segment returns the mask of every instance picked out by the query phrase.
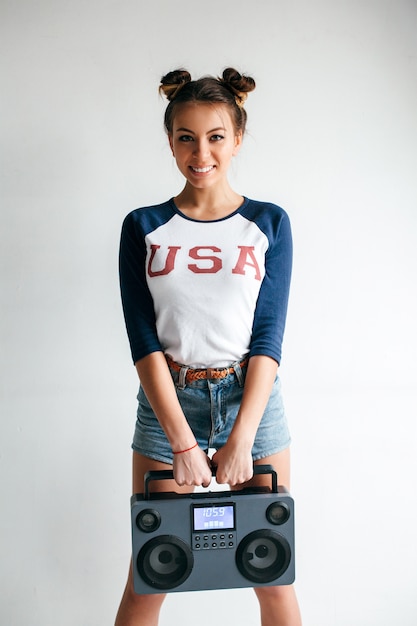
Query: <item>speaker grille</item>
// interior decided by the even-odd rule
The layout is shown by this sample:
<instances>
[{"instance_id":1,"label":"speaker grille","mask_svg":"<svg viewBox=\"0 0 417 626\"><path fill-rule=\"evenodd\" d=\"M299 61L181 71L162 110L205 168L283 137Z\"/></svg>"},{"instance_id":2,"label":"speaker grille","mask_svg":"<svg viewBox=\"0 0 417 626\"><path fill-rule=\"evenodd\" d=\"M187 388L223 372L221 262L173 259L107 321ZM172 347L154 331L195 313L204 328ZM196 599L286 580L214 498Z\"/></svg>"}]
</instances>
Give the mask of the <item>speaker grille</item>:
<instances>
[{"instance_id":1,"label":"speaker grille","mask_svg":"<svg viewBox=\"0 0 417 626\"><path fill-rule=\"evenodd\" d=\"M272 582L280 577L285 572L289 565L291 558L291 551L290 546L286 539L280 534L270 530L266 529L252 532L242 539L236 551L236 564L241 574L247 579L255 583L263 584Z\"/></svg>"},{"instance_id":2,"label":"speaker grille","mask_svg":"<svg viewBox=\"0 0 417 626\"><path fill-rule=\"evenodd\" d=\"M137 515L136 520L136 524L139 529L144 532L148 533L155 532L159 528L161 521L161 517L159 513L156 509L144 509Z\"/></svg>"},{"instance_id":3,"label":"speaker grille","mask_svg":"<svg viewBox=\"0 0 417 626\"><path fill-rule=\"evenodd\" d=\"M145 544L140 551L137 558L137 567L140 575L147 584L158 589L165 590L172 589L183 583L189 576L192 570L194 559L190 548L184 541L177 537L170 535L162 535L152 539Z\"/></svg>"}]
</instances>

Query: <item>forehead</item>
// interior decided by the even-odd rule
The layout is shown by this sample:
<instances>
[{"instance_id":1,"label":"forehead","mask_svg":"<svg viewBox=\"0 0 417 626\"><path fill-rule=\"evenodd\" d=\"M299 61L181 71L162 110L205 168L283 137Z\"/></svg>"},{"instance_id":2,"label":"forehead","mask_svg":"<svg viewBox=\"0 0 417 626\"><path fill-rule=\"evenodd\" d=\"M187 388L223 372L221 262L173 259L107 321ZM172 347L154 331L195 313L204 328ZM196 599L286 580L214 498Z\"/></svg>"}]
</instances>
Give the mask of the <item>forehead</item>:
<instances>
[{"instance_id":1,"label":"forehead","mask_svg":"<svg viewBox=\"0 0 417 626\"><path fill-rule=\"evenodd\" d=\"M222 103L203 103L197 102L195 103L188 103L180 104L176 109L173 121L173 131L179 128L186 128L190 130L210 130L214 128L221 127L233 130L233 122L227 105Z\"/></svg>"}]
</instances>

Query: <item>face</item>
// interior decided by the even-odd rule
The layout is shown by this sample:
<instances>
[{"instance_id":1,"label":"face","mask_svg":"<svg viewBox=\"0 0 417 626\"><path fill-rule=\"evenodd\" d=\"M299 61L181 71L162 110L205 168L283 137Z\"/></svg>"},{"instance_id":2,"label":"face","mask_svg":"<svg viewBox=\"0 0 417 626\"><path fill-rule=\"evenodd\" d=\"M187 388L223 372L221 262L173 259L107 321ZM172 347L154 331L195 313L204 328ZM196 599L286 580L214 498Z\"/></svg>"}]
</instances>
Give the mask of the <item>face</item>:
<instances>
[{"instance_id":1,"label":"face","mask_svg":"<svg viewBox=\"0 0 417 626\"><path fill-rule=\"evenodd\" d=\"M174 118L172 133L169 137L170 145L180 171L192 186L201 189L210 187L225 180L232 157L238 153L242 140L241 133L236 134L231 117L226 105L220 104L191 103L183 105L179 108Z\"/></svg>"}]
</instances>

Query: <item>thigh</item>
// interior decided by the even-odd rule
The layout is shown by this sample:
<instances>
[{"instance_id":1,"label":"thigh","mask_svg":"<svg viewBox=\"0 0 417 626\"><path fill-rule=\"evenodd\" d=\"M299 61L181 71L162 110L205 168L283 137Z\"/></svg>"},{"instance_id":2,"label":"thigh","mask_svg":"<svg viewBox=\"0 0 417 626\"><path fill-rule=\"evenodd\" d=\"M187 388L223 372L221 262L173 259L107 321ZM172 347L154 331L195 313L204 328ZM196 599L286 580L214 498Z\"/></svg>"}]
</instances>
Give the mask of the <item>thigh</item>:
<instances>
[{"instance_id":1,"label":"thigh","mask_svg":"<svg viewBox=\"0 0 417 626\"><path fill-rule=\"evenodd\" d=\"M132 485L133 493L144 493L144 477L147 471L160 470L172 470L172 465L167 464L147 457L136 452L133 452L132 471ZM173 480L151 481L149 487L151 492L166 492L189 493L193 492L193 488L185 486L181 487Z\"/></svg>"}]
</instances>

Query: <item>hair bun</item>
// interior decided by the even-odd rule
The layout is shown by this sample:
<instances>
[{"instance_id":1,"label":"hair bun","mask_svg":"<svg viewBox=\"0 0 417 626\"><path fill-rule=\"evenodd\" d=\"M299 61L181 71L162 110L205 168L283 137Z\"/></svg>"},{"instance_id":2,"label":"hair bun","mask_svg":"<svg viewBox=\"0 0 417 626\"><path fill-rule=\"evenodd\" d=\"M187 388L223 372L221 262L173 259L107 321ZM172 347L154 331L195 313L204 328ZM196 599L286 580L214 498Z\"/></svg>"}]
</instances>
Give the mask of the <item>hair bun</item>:
<instances>
[{"instance_id":1,"label":"hair bun","mask_svg":"<svg viewBox=\"0 0 417 626\"><path fill-rule=\"evenodd\" d=\"M186 70L182 69L178 69L170 72L161 78L161 83L159 89L160 93L164 95L170 102L174 99L182 87L187 83L191 81L191 77L190 73Z\"/></svg>"},{"instance_id":2,"label":"hair bun","mask_svg":"<svg viewBox=\"0 0 417 626\"><path fill-rule=\"evenodd\" d=\"M256 84L253 78L248 76L242 75L235 69L229 67L224 70L221 79L219 79L234 95L238 106L243 107L249 92L255 90Z\"/></svg>"}]
</instances>

